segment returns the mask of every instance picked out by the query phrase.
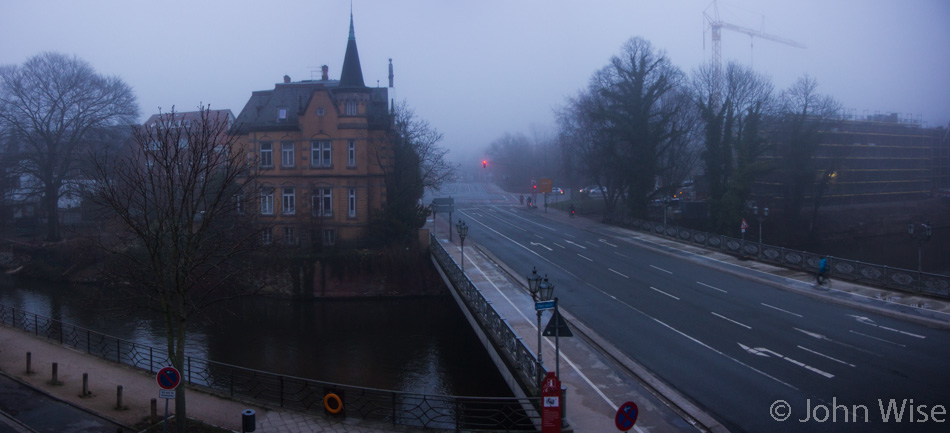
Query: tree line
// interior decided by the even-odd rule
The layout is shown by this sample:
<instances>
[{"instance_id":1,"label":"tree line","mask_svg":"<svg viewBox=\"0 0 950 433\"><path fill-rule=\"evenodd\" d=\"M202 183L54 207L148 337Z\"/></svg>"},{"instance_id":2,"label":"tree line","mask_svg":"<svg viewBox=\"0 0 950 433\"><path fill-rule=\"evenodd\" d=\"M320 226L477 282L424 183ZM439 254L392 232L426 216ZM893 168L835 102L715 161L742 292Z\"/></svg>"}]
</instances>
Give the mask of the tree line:
<instances>
[{"instance_id":1,"label":"tree line","mask_svg":"<svg viewBox=\"0 0 950 433\"><path fill-rule=\"evenodd\" d=\"M830 173L835 160L823 161L814 158L819 147L819 130L840 117L841 104L830 96L819 93L816 79L804 75L788 88L777 92L769 78L733 61L720 68L708 63L687 74L672 63L666 53L640 37L630 38L618 53L591 76L587 85L554 111L558 128L554 139L532 143L522 136L506 134L492 143L485 153L498 160L505 177L518 174L516 170L504 170L512 155L533 155L540 164L526 171L528 176L555 176L577 186L592 184L602 187L605 212L646 218L650 204L693 182L706 193L709 211L708 230L734 235L748 204L754 182L766 178L781 185L782 196L778 203L764 203L781 209L781 216L790 227L807 225L810 217L802 212L810 206L816 210L818 198L808 203L805 197L819 197L829 180L815 173ZM512 185L526 185L520 178ZM556 155L556 163L550 163L551 155Z\"/></svg>"}]
</instances>

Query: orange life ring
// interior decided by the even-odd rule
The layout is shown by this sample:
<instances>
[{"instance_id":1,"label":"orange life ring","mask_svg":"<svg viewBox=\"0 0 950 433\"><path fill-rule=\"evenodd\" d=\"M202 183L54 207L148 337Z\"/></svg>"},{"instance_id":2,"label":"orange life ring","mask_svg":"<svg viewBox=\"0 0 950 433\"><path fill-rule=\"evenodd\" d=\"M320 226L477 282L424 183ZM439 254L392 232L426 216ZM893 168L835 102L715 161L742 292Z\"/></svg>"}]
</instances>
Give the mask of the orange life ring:
<instances>
[{"instance_id":1,"label":"orange life ring","mask_svg":"<svg viewBox=\"0 0 950 433\"><path fill-rule=\"evenodd\" d=\"M336 414L342 411L343 405L342 401L338 395L334 393L327 393L324 398L323 401L325 408L328 412L332 414ZM335 399L335 407L331 407L330 401Z\"/></svg>"}]
</instances>

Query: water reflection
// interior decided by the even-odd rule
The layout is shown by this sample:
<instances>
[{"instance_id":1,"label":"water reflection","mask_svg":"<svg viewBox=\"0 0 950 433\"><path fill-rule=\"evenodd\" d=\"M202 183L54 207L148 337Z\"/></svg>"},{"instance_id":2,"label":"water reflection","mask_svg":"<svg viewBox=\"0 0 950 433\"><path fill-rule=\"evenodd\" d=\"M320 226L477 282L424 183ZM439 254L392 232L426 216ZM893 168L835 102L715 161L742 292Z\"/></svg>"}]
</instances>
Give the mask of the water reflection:
<instances>
[{"instance_id":1,"label":"water reflection","mask_svg":"<svg viewBox=\"0 0 950 433\"><path fill-rule=\"evenodd\" d=\"M188 355L250 368L311 379L354 385L429 394L488 396L510 396L510 392L451 297L447 295L436 297L303 301L269 298L244 298L216 308L189 325ZM61 285L8 278L0 281L0 303L33 312L141 344L165 348L164 325L158 316L110 305L109 300L119 298L94 287Z\"/></svg>"}]
</instances>

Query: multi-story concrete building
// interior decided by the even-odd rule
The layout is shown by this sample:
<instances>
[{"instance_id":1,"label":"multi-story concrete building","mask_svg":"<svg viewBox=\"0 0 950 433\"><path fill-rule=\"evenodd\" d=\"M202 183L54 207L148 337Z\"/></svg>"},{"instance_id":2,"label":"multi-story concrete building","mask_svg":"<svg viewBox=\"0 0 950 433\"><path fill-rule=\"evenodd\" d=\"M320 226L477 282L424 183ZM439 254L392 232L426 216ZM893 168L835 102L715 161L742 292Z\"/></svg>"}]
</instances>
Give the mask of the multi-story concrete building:
<instances>
[{"instance_id":1,"label":"multi-story concrete building","mask_svg":"<svg viewBox=\"0 0 950 433\"><path fill-rule=\"evenodd\" d=\"M323 66L321 79L294 82L287 76L271 90L255 91L237 118L234 131L238 136L237 146L247 154L248 161L257 168L258 190L250 194L260 195L248 203L260 203L250 212L259 212L263 243L335 245L340 244L351 246L366 244L371 217L384 206L386 196L383 167L390 162L391 147L387 145L391 124L387 88L369 88L364 85L351 14L349 35L340 80L329 80L327 66Z\"/></svg>"}]
</instances>

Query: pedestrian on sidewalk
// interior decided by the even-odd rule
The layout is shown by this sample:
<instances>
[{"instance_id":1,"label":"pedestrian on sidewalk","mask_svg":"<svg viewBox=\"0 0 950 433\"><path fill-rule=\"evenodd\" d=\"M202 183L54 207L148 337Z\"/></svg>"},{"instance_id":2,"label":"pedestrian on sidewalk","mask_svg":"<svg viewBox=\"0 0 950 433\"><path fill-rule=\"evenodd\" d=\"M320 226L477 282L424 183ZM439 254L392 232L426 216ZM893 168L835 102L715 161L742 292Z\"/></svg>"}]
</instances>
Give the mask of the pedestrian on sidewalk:
<instances>
[{"instance_id":1,"label":"pedestrian on sidewalk","mask_svg":"<svg viewBox=\"0 0 950 433\"><path fill-rule=\"evenodd\" d=\"M827 278L826 274L828 270L828 261L826 257L822 257L819 262L818 270L816 278L817 285L822 286L826 281L827 283Z\"/></svg>"}]
</instances>

